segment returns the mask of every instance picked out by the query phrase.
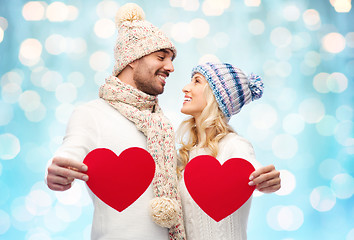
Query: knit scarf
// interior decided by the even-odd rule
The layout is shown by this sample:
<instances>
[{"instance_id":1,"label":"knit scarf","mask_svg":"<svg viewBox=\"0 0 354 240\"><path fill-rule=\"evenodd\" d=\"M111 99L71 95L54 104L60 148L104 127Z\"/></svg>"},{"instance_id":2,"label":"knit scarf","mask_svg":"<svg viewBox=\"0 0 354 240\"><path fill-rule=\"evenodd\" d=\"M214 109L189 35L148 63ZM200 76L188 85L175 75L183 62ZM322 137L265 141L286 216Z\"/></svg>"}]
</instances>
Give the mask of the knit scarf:
<instances>
[{"instance_id":1,"label":"knit scarf","mask_svg":"<svg viewBox=\"0 0 354 240\"><path fill-rule=\"evenodd\" d=\"M178 182L176 169L177 165L177 157L175 147L175 141L173 128L168 120L164 115L158 104L157 97L149 95L131 86L120 81L117 77L109 76L100 88L99 96L117 110L125 117L136 125L137 129L143 133L147 138L147 150L151 155L155 162L155 174L152 183L155 198L150 202L150 212L153 219L160 226L169 228L169 233L170 239L185 239L181 202L178 186Z\"/></svg>"}]
</instances>

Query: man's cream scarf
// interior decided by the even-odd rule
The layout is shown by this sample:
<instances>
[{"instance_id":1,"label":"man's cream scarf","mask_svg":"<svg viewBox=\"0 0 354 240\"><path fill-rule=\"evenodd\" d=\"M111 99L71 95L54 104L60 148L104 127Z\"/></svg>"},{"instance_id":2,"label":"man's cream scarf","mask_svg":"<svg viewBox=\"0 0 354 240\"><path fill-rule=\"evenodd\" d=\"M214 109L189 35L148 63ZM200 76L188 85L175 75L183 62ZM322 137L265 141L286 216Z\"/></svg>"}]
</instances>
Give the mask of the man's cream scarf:
<instances>
[{"instance_id":1,"label":"man's cream scarf","mask_svg":"<svg viewBox=\"0 0 354 240\"><path fill-rule=\"evenodd\" d=\"M181 202L178 187L177 170L176 172L177 160L175 145L175 141L173 128L168 120L163 114L161 108L159 107L157 97L148 95L137 89L129 85L122 82L112 75L106 79L106 83L102 85L98 95L117 110L124 116L135 124L138 130L144 133L147 138L147 150L152 156L155 161L156 166L155 175L153 181L154 198L151 202L151 214L153 219L158 225L169 228L170 239L185 239Z\"/></svg>"}]
</instances>

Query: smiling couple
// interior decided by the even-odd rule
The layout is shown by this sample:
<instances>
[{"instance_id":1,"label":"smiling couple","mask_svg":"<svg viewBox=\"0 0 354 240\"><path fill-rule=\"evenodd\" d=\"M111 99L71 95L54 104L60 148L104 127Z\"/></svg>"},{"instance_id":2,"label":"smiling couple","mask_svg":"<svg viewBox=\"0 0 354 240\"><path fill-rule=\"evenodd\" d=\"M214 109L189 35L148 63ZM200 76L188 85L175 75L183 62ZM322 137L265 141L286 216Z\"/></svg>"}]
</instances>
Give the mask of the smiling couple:
<instances>
[{"instance_id":1,"label":"smiling couple","mask_svg":"<svg viewBox=\"0 0 354 240\"><path fill-rule=\"evenodd\" d=\"M114 50L115 62L113 72L99 90L100 98L81 105L75 109L68 124L65 139L51 161L46 179L49 188L56 191L66 191L75 179L88 181L87 166L81 162L91 150L98 148L108 148L118 155L127 148L140 147L147 150L154 158L156 170L152 183L136 202L122 212L115 211L91 193L94 209L91 239L128 239L141 240L193 239L198 240L212 239L246 239L247 222L251 203L251 198L239 209L228 217L217 223L202 211L192 200L183 181L184 168L190 159L199 155L210 155L215 157L222 163L231 158L244 158L253 164L257 170L250 175L249 185L255 186L259 191L267 193L277 191L280 187L279 172L271 165L261 168L256 160L252 146L248 141L234 132L228 123L231 116L238 113L244 105L262 96L263 84L261 78L253 75L248 77L239 69L227 63L204 63L193 68L191 81L182 89L185 96L181 112L191 117L182 123L179 131L182 147L176 153L174 131L172 126L159 107L157 96L163 93L167 78L174 70L173 61L176 56L176 50L173 44L163 32L144 19L144 12L138 5L130 3L119 8L116 19L118 36Z\"/></svg>"}]
</instances>

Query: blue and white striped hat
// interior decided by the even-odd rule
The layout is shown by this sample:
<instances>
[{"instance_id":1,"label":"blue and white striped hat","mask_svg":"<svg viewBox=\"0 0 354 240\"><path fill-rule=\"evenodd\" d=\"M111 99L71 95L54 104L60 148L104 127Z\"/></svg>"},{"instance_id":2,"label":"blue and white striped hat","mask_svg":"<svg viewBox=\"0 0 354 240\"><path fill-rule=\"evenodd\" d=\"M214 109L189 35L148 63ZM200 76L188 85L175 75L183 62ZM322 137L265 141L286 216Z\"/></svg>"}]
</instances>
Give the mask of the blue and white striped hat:
<instances>
[{"instance_id":1,"label":"blue and white striped hat","mask_svg":"<svg viewBox=\"0 0 354 240\"><path fill-rule=\"evenodd\" d=\"M244 105L254 100L258 99L262 96L264 87L261 77L252 74L248 77L239 69L230 64L224 63L213 63L209 62L196 66L192 71L192 78L197 73L201 74L205 77L209 84L209 85L213 92L219 107L229 121L231 116L238 113Z\"/></svg>"}]
</instances>

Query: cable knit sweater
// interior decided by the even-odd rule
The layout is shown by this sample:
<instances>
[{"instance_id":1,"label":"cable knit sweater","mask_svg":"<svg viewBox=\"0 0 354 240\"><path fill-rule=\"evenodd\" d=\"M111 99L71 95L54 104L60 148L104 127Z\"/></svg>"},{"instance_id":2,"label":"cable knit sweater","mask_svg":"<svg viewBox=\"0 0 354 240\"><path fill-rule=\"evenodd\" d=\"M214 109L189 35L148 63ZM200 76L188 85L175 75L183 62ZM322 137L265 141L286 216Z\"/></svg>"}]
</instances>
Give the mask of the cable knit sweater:
<instances>
[{"instance_id":1,"label":"cable knit sweater","mask_svg":"<svg viewBox=\"0 0 354 240\"><path fill-rule=\"evenodd\" d=\"M70 158L81 162L89 152L96 148L108 148L118 155L124 150L131 147L138 147L146 149L146 137L136 128L135 124L128 120L102 99L98 99L82 105L76 108L71 117L67 127L67 131L63 143L55 155ZM98 198L88 189L94 205L94 212L91 235L91 239L96 240L106 240L110 239L121 240L169 240L168 229L159 226L153 222L149 214L149 201L154 198L151 184L148 189L142 194L138 200L122 212L117 211L107 205Z\"/></svg>"},{"instance_id":2,"label":"cable knit sweater","mask_svg":"<svg viewBox=\"0 0 354 240\"><path fill-rule=\"evenodd\" d=\"M247 224L251 203L252 197L240 208L232 214L219 222L217 222L204 213L194 201L191 197L187 190L183 178L180 182L180 187L183 209L186 232L188 240L243 240L247 239ZM218 159L221 164L231 158L243 158L249 161L257 169L260 165L256 160L252 145L245 139L234 133L230 133L219 142L219 152L216 158ZM205 155L209 154L207 149L200 149L194 148L190 153L190 159L200 155Z\"/></svg>"}]
</instances>

